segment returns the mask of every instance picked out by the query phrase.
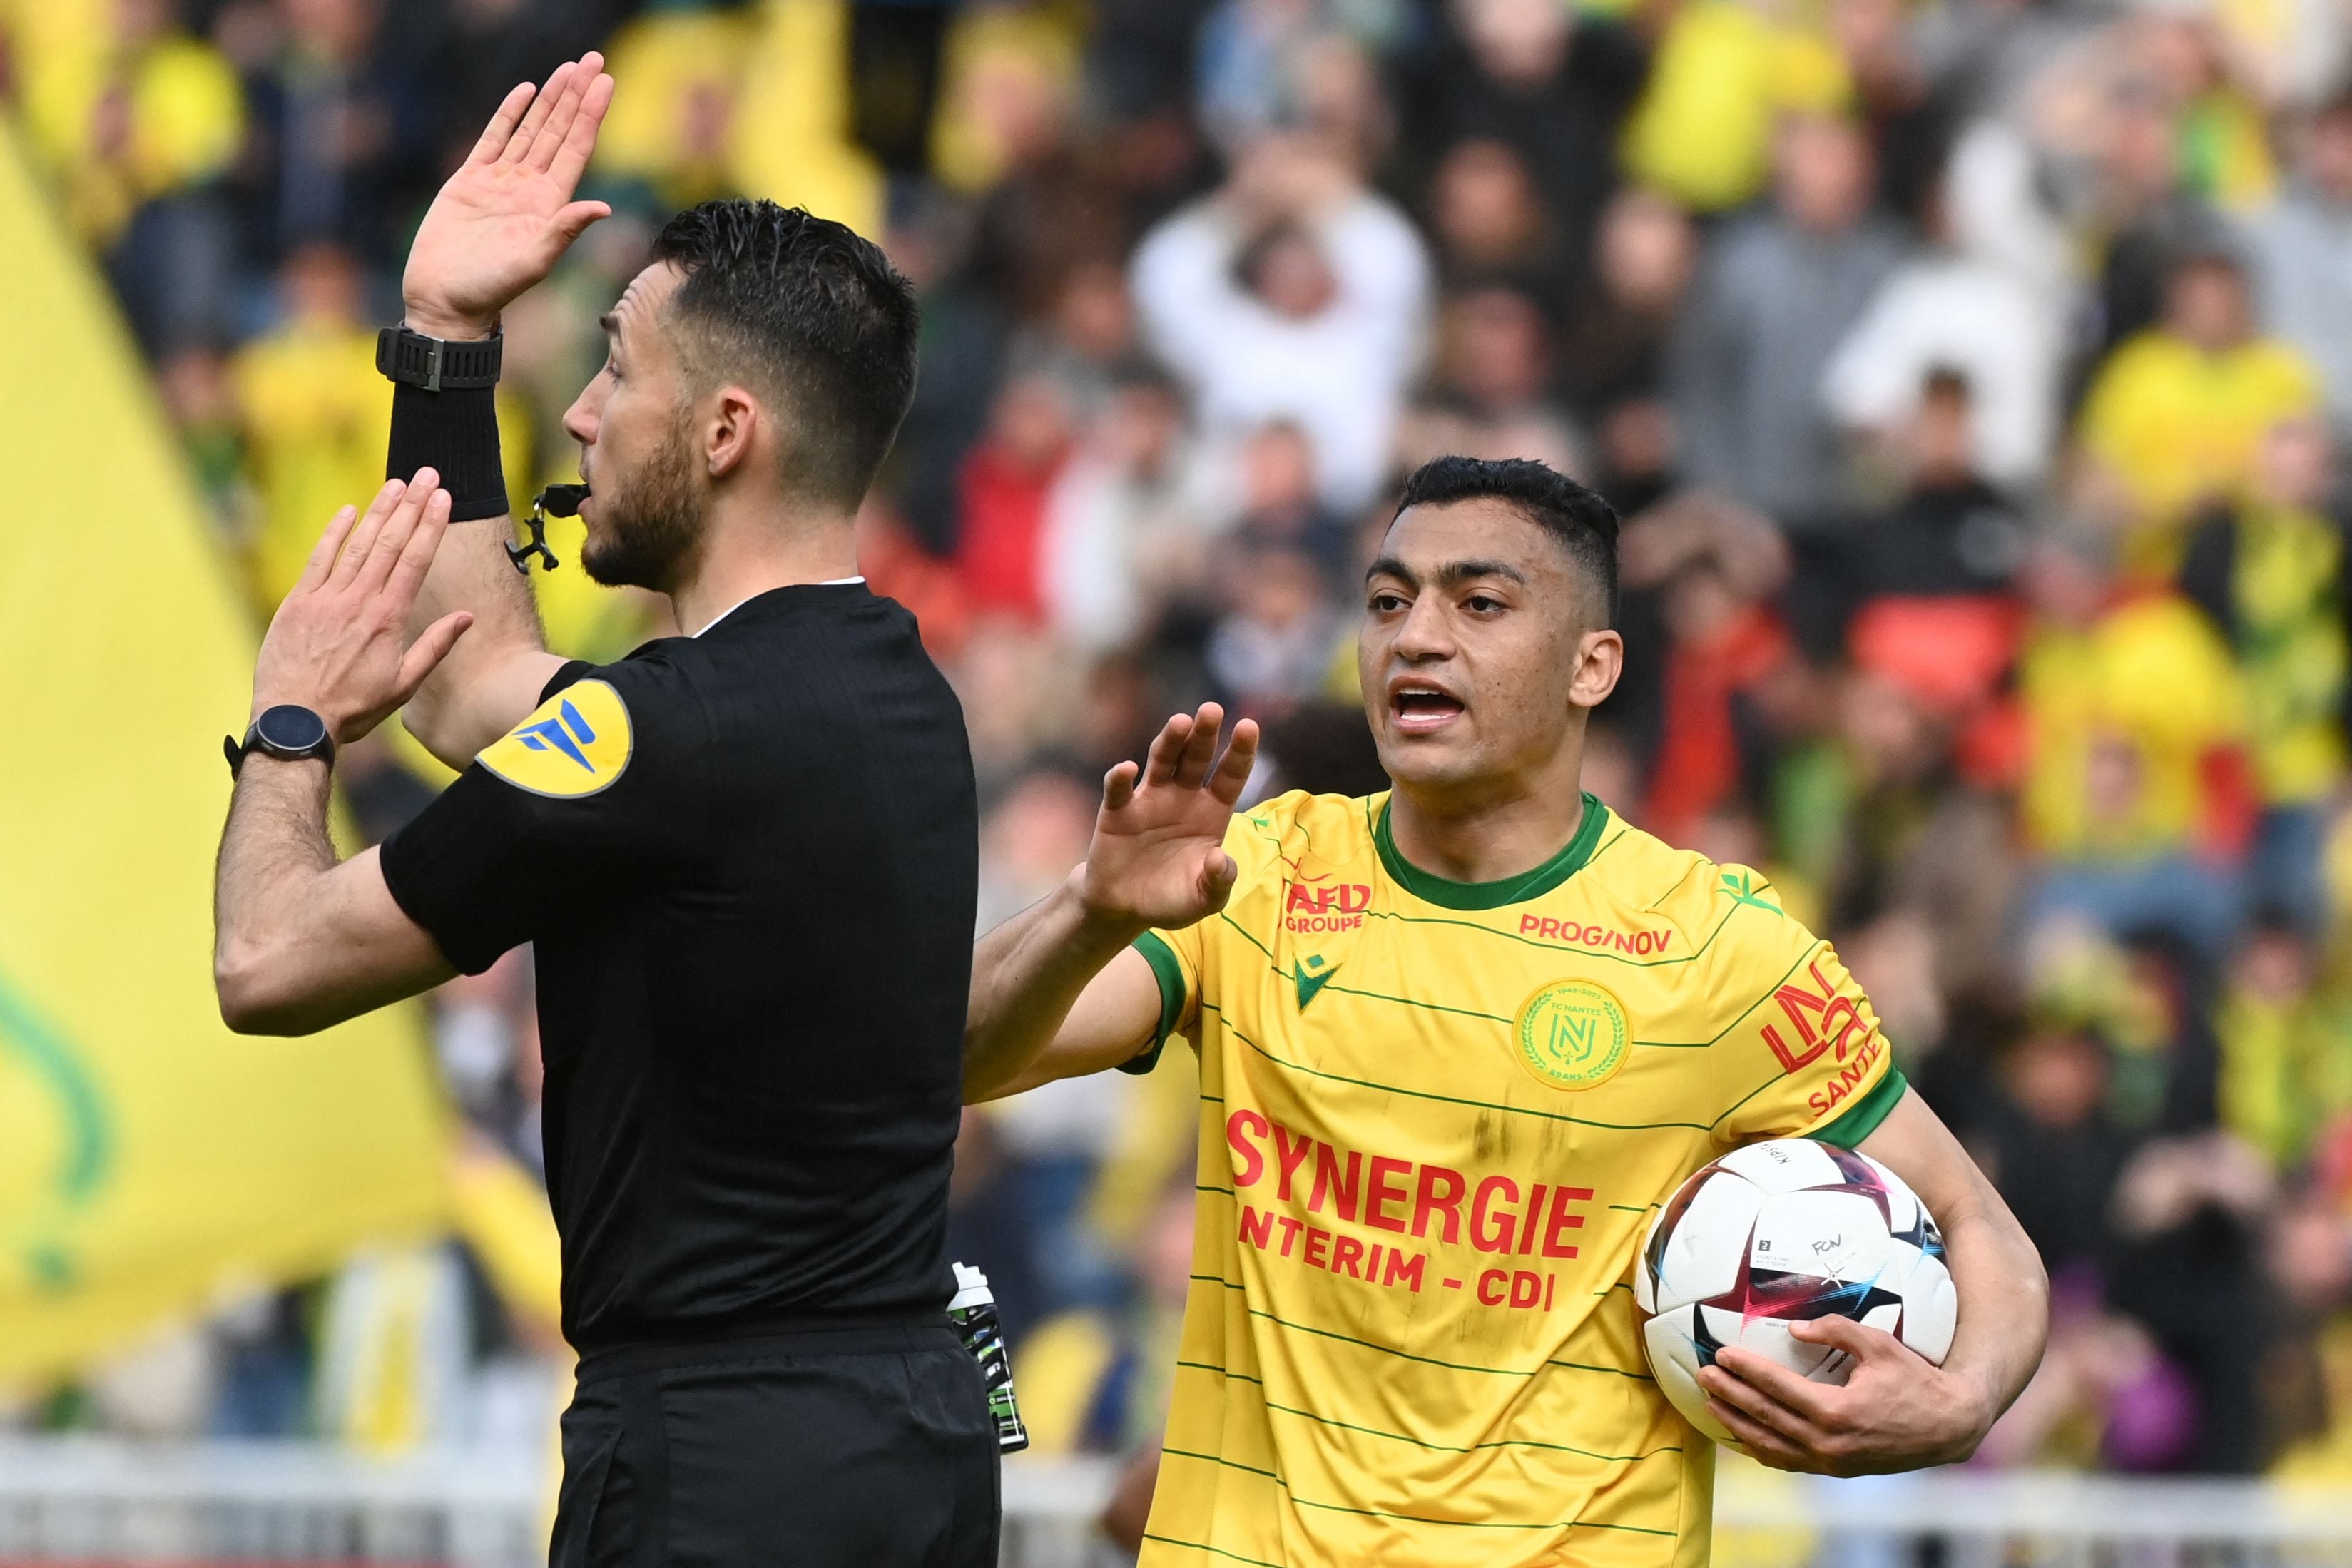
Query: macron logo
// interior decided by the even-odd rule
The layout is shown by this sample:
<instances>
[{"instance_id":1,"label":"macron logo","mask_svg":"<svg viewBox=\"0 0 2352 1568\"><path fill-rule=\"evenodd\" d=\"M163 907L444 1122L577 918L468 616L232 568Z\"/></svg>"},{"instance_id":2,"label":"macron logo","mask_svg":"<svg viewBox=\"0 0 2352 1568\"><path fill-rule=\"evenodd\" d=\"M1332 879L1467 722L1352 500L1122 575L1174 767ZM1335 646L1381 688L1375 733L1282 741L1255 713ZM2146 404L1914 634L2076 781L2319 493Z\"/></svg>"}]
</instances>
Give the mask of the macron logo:
<instances>
[{"instance_id":1,"label":"macron logo","mask_svg":"<svg viewBox=\"0 0 2352 1568\"><path fill-rule=\"evenodd\" d=\"M595 733L572 701L566 700L561 702L558 715L526 727L516 735L525 748L541 752L554 751L593 774L596 770L582 748L596 740Z\"/></svg>"}]
</instances>

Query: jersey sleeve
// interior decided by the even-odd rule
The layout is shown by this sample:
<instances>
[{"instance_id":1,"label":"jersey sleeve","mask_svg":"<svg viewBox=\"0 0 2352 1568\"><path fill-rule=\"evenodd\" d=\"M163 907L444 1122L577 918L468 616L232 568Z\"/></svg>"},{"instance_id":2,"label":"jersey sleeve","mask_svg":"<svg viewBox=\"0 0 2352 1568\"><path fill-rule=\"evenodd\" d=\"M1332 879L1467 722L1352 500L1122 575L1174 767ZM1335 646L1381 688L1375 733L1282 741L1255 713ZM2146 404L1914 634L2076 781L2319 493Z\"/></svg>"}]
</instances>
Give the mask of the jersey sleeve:
<instances>
[{"instance_id":1,"label":"jersey sleeve","mask_svg":"<svg viewBox=\"0 0 2352 1568\"><path fill-rule=\"evenodd\" d=\"M1157 1063L1168 1039L1195 1017L1202 996L1210 929L1221 917L1213 916L1185 928L1149 930L1133 944L1150 965L1159 984L1161 1005L1160 1020L1150 1047L1119 1068L1136 1074L1149 1073ZM1228 910L1244 901L1255 879L1279 868L1265 829L1264 808L1255 814L1238 814L1231 820L1223 847L1236 861L1237 874L1226 905Z\"/></svg>"},{"instance_id":2,"label":"jersey sleeve","mask_svg":"<svg viewBox=\"0 0 2352 1568\"><path fill-rule=\"evenodd\" d=\"M385 842L381 860L388 889L404 911L428 932L455 968L478 974L509 949L614 904L615 894L637 891L677 871L692 848L686 836L706 809L698 794L703 724L700 706L656 660L634 659L616 666L568 665L547 685L539 709L489 747L425 810Z\"/></svg>"},{"instance_id":3,"label":"jersey sleeve","mask_svg":"<svg viewBox=\"0 0 2352 1568\"><path fill-rule=\"evenodd\" d=\"M1831 944L1783 912L1755 872L1727 867L1724 883L1737 905L1725 921L1722 963L1708 979L1723 1030L1713 1047L1718 1103L1726 1108L1714 1125L1714 1137L1726 1147L1777 1137L1810 1137L1849 1149L1870 1135L1906 1090L1874 1008Z\"/></svg>"}]
</instances>

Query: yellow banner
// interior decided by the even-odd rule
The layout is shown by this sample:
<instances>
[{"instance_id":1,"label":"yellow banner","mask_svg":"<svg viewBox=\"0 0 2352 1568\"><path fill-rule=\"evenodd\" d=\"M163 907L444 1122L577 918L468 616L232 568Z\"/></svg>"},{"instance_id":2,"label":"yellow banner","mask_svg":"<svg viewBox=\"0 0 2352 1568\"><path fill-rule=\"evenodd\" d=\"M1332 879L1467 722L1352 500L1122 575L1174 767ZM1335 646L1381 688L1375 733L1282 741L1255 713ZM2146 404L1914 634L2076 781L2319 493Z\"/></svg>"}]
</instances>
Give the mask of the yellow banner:
<instances>
[{"instance_id":1,"label":"yellow banner","mask_svg":"<svg viewBox=\"0 0 2352 1568\"><path fill-rule=\"evenodd\" d=\"M12 126L0 124L0 471L10 477L0 515L0 1384L37 1386L177 1313L201 1310L224 1289L319 1270L365 1237L417 1234L441 1222L447 1137L417 1006L390 1009L305 1041L239 1039L219 1023L210 981L211 867L229 788L220 735L245 722L253 643L173 437L94 270L66 237L34 183Z\"/></svg>"}]
</instances>

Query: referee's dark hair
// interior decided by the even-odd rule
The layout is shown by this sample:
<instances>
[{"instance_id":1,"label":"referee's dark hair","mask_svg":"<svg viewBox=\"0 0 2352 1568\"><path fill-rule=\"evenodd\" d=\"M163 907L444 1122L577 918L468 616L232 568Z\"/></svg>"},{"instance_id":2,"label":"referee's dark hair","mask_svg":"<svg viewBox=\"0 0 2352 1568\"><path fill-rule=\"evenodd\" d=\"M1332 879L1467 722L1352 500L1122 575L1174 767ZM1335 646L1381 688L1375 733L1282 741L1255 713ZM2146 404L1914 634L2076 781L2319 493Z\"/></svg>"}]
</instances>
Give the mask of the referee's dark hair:
<instances>
[{"instance_id":1,"label":"referee's dark hair","mask_svg":"<svg viewBox=\"0 0 2352 1568\"><path fill-rule=\"evenodd\" d=\"M1441 506L1472 499L1493 498L1507 503L1558 541L1597 590L1603 616L1594 629L1613 626L1619 612L1618 541L1620 520L1612 506L1598 493L1540 462L1523 458L1490 459L1445 455L1424 463L1406 479L1396 510L1397 515L1415 505Z\"/></svg>"},{"instance_id":2,"label":"referee's dark hair","mask_svg":"<svg viewBox=\"0 0 2352 1568\"><path fill-rule=\"evenodd\" d=\"M707 202L673 216L653 242L653 259L676 265L687 276L669 304L685 331L682 355L690 379L704 387L737 378L772 401L772 412L785 426L788 486L814 500L854 510L871 485L912 399L919 319L911 286L875 245L841 224L767 201L737 198Z\"/></svg>"}]
</instances>

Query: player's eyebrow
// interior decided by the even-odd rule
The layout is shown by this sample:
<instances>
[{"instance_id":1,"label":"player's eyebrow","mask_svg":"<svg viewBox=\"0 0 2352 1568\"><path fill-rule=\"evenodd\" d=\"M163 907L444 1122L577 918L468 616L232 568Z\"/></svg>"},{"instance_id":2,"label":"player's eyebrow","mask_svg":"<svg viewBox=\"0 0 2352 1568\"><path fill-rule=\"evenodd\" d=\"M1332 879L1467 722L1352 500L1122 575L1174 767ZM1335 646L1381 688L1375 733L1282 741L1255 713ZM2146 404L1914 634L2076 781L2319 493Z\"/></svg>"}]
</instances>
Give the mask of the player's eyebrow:
<instances>
[{"instance_id":1,"label":"player's eyebrow","mask_svg":"<svg viewBox=\"0 0 2352 1568\"><path fill-rule=\"evenodd\" d=\"M1437 573L1437 581L1443 586L1456 586L1480 577L1498 577L1523 586L1528 583L1525 574L1516 567L1499 561L1472 559L1447 563Z\"/></svg>"},{"instance_id":2,"label":"player's eyebrow","mask_svg":"<svg viewBox=\"0 0 2352 1568\"><path fill-rule=\"evenodd\" d=\"M1438 585L1451 587L1483 577L1499 577L1525 587L1528 578L1520 570L1504 562L1482 559L1469 559L1445 563L1435 570L1434 578ZM1399 558L1384 555L1374 562L1367 571L1366 582L1383 576L1392 577L1418 589L1423 580Z\"/></svg>"}]
</instances>

